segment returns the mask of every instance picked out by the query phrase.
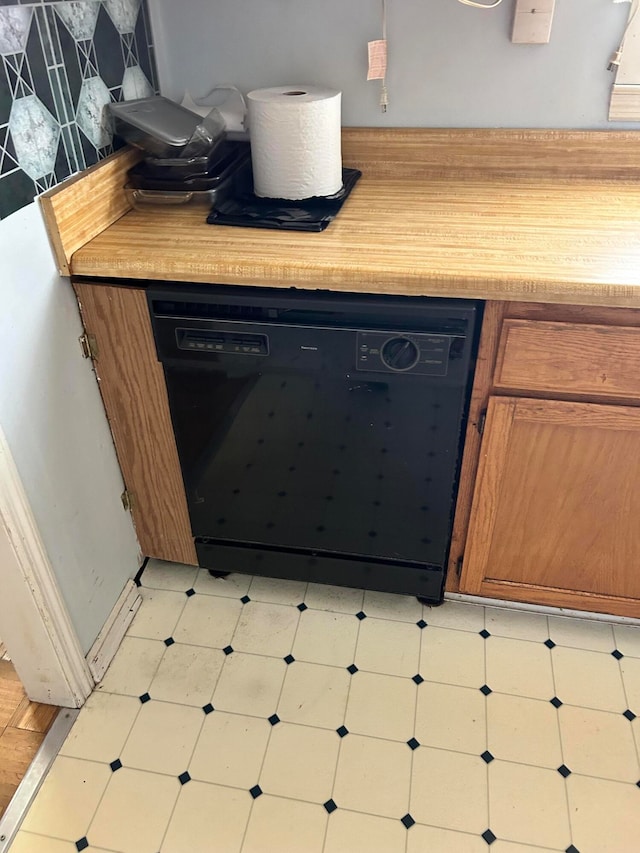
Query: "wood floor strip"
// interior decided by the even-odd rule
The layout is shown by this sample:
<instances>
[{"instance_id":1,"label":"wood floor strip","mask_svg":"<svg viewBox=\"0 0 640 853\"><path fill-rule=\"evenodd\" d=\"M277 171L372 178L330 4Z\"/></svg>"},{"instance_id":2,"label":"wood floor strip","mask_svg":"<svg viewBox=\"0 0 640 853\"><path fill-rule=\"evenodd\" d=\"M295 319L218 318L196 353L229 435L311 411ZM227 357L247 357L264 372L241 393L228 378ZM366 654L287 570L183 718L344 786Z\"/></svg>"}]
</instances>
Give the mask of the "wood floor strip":
<instances>
[{"instance_id":1,"label":"wood floor strip","mask_svg":"<svg viewBox=\"0 0 640 853\"><path fill-rule=\"evenodd\" d=\"M12 664L7 661L0 661L0 728L4 728L8 726L18 708L25 697L25 692Z\"/></svg>"},{"instance_id":2,"label":"wood floor strip","mask_svg":"<svg viewBox=\"0 0 640 853\"><path fill-rule=\"evenodd\" d=\"M44 739L44 734L36 732L7 727L0 739L0 784L7 785L13 785L15 791Z\"/></svg>"},{"instance_id":3,"label":"wood floor strip","mask_svg":"<svg viewBox=\"0 0 640 853\"><path fill-rule=\"evenodd\" d=\"M41 746L59 711L57 707L31 702L26 695L12 662L0 660L0 818L5 812L24 776Z\"/></svg>"},{"instance_id":4,"label":"wood floor strip","mask_svg":"<svg viewBox=\"0 0 640 853\"><path fill-rule=\"evenodd\" d=\"M59 710L58 707L44 704L31 702L26 696L16 710L8 725L17 729L25 730L44 734L48 731Z\"/></svg>"},{"instance_id":5,"label":"wood floor strip","mask_svg":"<svg viewBox=\"0 0 640 853\"><path fill-rule=\"evenodd\" d=\"M7 853L22 821L40 786L48 770L56 757L74 722L79 714L79 710L61 709L43 741L20 784L15 792L10 794L10 801L3 814L0 806L0 853ZM0 784L0 804L7 791Z\"/></svg>"}]
</instances>

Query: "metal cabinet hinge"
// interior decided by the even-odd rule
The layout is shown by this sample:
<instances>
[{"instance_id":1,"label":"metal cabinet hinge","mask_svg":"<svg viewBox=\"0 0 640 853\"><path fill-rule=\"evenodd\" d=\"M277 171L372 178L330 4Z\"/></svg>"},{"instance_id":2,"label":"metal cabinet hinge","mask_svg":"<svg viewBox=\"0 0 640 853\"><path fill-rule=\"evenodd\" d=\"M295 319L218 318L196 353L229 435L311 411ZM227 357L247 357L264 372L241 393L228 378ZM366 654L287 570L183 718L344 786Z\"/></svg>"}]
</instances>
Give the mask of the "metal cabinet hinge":
<instances>
[{"instance_id":1,"label":"metal cabinet hinge","mask_svg":"<svg viewBox=\"0 0 640 853\"><path fill-rule=\"evenodd\" d=\"M484 432L485 425L487 413L486 409L482 410L478 419L477 428L479 435L482 436Z\"/></svg>"},{"instance_id":2,"label":"metal cabinet hinge","mask_svg":"<svg viewBox=\"0 0 640 853\"><path fill-rule=\"evenodd\" d=\"M98 347L95 335L86 332L79 337L79 341L81 348L83 357L92 359L92 360L97 361L98 357Z\"/></svg>"},{"instance_id":3,"label":"metal cabinet hinge","mask_svg":"<svg viewBox=\"0 0 640 853\"><path fill-rule=\"evenodd\" d=\"M125 510L131 512L135 507L135 497L134 493L126 490L121 494L121 501L123 506Z\"/></svg>"}]
</instances>

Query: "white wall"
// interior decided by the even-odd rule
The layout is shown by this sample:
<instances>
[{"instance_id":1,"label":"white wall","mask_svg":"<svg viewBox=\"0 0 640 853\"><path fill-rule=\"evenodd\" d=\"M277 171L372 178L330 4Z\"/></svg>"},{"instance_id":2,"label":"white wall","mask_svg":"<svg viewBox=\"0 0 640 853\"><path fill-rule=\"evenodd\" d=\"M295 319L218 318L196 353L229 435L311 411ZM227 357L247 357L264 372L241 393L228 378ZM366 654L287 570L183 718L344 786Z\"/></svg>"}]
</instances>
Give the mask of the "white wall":
<instances>
[{"instance_id":1,"label":"white wall","mask_svg":"<svg viewBox=\"0 0 640 853\"><path fill-rule=\"evenodd\" d=\"M0 222L0 257L2 261L0 324L0 421L29 499L43 541L84 652L88 651L125 585L139 567L139 549L130 517L123 509L119 499L123 485L101 399L89 361L82 359L78 342L82 329L70 282L57 275L38 205L31 204Z\"/></svg>"},{"instance_id":2,"label":"white wall","mask_svg":"<svg viewBox=\"0 0 640 853\"><path fill-rule=\"evenodd\" d=\"M366 81L367 40L380 38L381 0L155 0L150 4L162 94L179 99L188 87L196 97L205 95L213 84L233 82L245 91L255 87L316 82L343 90L343 125L611 128L607 120L609 95L613 77L605 67L619 41L629 9L628 3L613 4L612 0L561 0L557 2L550 45L540 46L512 45L510 37L514 0L506 0L493 11L476 10L453 0L388 0L389 82L390 110L383 116L378 108L379 84ZM616 123L615 128L639 126Z\"/></svg>"}]
</instances>

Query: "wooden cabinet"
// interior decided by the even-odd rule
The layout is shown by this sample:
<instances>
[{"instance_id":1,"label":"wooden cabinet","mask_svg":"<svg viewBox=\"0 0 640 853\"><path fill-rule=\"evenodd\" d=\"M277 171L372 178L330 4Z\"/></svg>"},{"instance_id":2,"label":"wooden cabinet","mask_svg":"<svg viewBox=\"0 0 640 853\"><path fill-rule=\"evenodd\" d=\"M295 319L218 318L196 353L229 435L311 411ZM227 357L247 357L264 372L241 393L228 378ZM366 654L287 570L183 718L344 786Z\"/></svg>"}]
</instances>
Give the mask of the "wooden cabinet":
<instances>
[{"instance_id":1,"label":"wooden cabinet","mask_svg":"<svg viewBox=\"0 0 640 853\"><path fill-rule=\"evenodd\" d=\"M495 370L485 389L487 404L459 587L462 592L485 596L640 617L640 343L640 328L587 323L538 321L503 315L527 311L525 306L505 306L493 339ZM625 320L614 312L605 319Z\"/></svg>"},{"instance_id":2,"label":"wooden cabinet","mask_svg":"<svg viewBox=\"0 0 640 853\"><path fill-rule=\"evenodd\" d=\"M162 367L157 358L144 290L77 281L74 285L85 328L96 339L97 351L94 366L127 492L133 496L132 515L143 554L167 560L197 565L197 560L189 520L184 489L173 431Z\"/></svg>"},{"instance_id":3,"label":"wooden cabinet","mask_svg":"<svg viewBox=\"0 0 640 853\"><path fill-rule=\"evenodd\" d=\"M559 396L617 401L626 399L640 402L640 329L631 327L613 327L595 324L552 322L506 319L503 323L493 384L494 390L507 393L515 391L530 392L548 397Z\"/></svg>"},{"instance_id":4,"label":"wooden cabinet","mask_svg":"<svg viewBox=\"0 0 640 853\"><path fill-rule=\"evenodd\" d=\"M640 617L640 311L492 302L486 304L466 438L446 589L483 596ZM102 283L74 282L86 330L95 336L98 348L95 369L127 490L134 494L133 517L144 554L178 562L197 564L162 368L157 359L144 290Z\"/></svg>"},{"instance_id":5,"label":"wooden cabinet","mask_svg":"<svg viewBox=\"0 0 640 853\"><path fill-rule=\"evenodd\" d=\"M465 592L574 607L586 605L595 610L640 611L640 536L634 534L640 512L640 408L503 397L490 399L469 531L462 585Z\"/></svg>"}]
</instances>

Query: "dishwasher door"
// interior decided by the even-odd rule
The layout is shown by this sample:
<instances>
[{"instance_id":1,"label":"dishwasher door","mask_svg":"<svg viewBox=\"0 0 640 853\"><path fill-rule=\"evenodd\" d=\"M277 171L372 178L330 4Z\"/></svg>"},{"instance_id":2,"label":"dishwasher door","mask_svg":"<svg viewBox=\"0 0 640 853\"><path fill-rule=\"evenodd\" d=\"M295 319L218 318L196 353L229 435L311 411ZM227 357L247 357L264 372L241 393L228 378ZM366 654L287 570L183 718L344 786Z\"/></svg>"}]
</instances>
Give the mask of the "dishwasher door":
<instances>
[{"instance_id":1,"label":"dishwasher door","mask_svg":"<svg viewBox=\"0 0 640 853\"><path fill-rule=\"evenodd\" d=\"M449 547L468 369L467 336L401 329L339 327L276 322L154 316L154 326L165 373L171 411L194 537L201 563L211 568L269 573L425 594L425 572L439 596ZM386 346L398 366L391 367L379 356L387 341L399 342L395 351ZM406 348L412 348L423 358L411 366ZM417 581L413 590L400 577L407 575Z\"/></svg>"}]
</instances>

